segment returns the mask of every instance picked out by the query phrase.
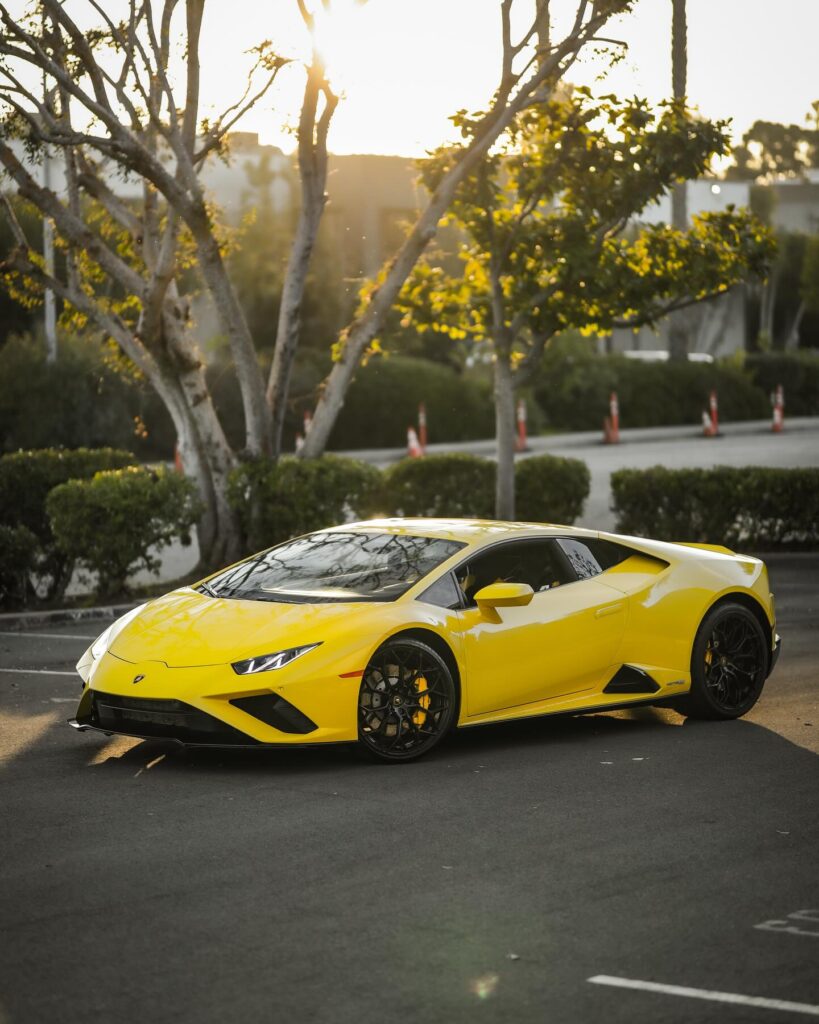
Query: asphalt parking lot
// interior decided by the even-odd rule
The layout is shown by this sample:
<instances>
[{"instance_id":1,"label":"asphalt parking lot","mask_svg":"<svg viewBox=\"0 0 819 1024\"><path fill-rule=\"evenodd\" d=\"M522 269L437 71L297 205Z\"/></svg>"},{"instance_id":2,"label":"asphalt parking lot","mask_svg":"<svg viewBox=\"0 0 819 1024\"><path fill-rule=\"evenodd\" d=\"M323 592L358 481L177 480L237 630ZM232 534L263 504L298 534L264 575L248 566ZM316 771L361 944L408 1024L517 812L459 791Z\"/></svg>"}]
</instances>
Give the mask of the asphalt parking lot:
<instances>
[{"instance_id":1,"label":"asphalt parking lot","mask_svg":"<svg viewBox=\"0 0 819 1024\"><path fill-rule=\"evenodd\" d=\"M76 733L65 725L80 689L72 664L105 623L81 623L0 634L0 1023L93 1021L474 1022L786 1021L819 1014L819 813L819 555L770 558L784 651L760 703L747 719L732 723L687 723L672 711L648 710L526 722L459 733L419 764L384 767L362 763L346 748L282 752L184 751L157 743Z\"/></svg>"}]
</instances>

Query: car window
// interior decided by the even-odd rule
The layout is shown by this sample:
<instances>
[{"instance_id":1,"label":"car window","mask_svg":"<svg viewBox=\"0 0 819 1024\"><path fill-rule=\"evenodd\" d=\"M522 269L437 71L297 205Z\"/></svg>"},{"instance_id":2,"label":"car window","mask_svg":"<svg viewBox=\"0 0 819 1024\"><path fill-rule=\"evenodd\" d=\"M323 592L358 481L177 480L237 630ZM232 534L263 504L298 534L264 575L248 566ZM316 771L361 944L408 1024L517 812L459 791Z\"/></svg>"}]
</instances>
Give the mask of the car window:
<instances>
[{"instance_id":1,"label":"car window","mask_svg":"<svg viewBox=\"0 0 819 1024\"><path fill-rule=\"evenodd\" d=\"M476 555L456 570L456 580L469 605L474 603L474 596L482 588L496 582L514 582L529 584L535 592L542 592L573 580L551 540L528 540L499 545Z\"/></svg>"},{"instance_id":2,"label":"car window","mask_svg":"<svg viewBox=\"0 0 819 1024\"><path fill-rule=\"evenodd\" d=\"M327 601L393 601L465 545L461 542L438 538L389 533L339 530L314 533L288 542L230 568L208 581L207 591L211 596L257 600L308 603Z\"/></svg>"},{"instance_id":3,"label":"car window","mask_svg":"<svg viewBox=\"0 0 819 1024\"><path fill-rule=\"evenodd\" d=\"M568 560L578 579L588 579L601 573L622 561L629 555L628 551L618 545L608 541L597 539L561 538L557 542Z\"/></svg>"},{"instance_id":4,"label":"car window","mask_svg":"<svg viewBox=\"0 0 819 1024\"><path fill-rule=\"evenodd\" d=\"M424 591L418 598L418 600L444 608L451 609L458 608L461 603L460 591L452 573L448 572Z\"/></svg>"}]
</instances>

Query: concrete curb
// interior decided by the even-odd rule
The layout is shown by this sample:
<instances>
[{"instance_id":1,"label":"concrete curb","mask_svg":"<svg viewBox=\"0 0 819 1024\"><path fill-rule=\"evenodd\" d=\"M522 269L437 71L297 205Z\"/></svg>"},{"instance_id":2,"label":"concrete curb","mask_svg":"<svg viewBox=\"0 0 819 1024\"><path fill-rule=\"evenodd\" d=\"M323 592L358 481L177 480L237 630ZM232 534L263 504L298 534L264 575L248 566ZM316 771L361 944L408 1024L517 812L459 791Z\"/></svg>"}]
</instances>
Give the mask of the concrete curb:
<instances>
[{"instance_id":1,"label":"concrete curb","mask_svg":"<svg viewBox=\"0 0 819 1024\"><path fill-rule=\"evenodd\" d=\"M129 603L94 607L71 609L58 609L39 611L25 611L17 613L6 613L0 615L0 630L20 628L25 629L43 625L97 620L102 619L116 618L143 602L134 601Z\"/></svg>"}]
</instances>

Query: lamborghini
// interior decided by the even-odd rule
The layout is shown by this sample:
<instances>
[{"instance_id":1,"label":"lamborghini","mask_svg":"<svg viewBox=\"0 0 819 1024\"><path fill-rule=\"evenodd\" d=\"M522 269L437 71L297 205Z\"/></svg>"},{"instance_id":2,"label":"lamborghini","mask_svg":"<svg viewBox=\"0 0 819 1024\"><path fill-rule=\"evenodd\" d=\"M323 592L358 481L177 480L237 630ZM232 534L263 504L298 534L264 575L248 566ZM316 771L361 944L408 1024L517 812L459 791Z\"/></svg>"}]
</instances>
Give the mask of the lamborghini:
<instances>
[{"instance_id":1,"label":"lamborghini","mask_svg":"<svg viewBox=\"0 0 819 1024\"><path fill-rule=\"evenodd\" d=\"M73 727L210 746L284 746L353 742L381 762L407 761L428 753L453 729L537 716L621 709L645 704L666 705L695 718L735 719L752 709L779 654L774 602L764 562L717 546L660 542L561 526L469 520L383 519L334 527L288 541L130 611L101 633L77 664L84 685Z\"/></svg>"}]
</instances>

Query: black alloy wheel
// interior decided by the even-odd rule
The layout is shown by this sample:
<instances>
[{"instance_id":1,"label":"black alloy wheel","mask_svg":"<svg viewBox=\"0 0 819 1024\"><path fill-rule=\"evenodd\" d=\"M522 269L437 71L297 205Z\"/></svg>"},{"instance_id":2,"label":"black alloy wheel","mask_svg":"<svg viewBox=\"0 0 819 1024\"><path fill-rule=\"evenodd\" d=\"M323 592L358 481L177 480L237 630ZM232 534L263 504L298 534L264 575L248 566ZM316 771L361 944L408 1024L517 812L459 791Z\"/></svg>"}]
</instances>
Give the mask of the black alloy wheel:
<instances>
[{"instance_id":1,"label":"black alloy wheel","mask_svg":"<svg viewBox=\"0 0 819 1024\"><path fill-rule=\"evenodd\" d=\"M361 746L378 760L391 762L408 761L426 754L444 737L454 721L457 705L457 692L451 673L440 655L423 642L410 638L400 638L386 643L375 652L363 675L358 699L358 733Z\"/></svg>"},{"instance_id":2,"label":"black alloy wheel","mask_svg":"<svg viewBox=\"0 0 819 1024\"><path fill-rule=\"evenodd\" d=\"M682 701L680 710L691 717L711 719L733 719L742 716L752 708L759 698L767 675L769 656L764 632L757 618L744 606L731 603L718 606L704 618L695 641L692 656L692 685L690 694Z\"/></svg>"}]
</instances>

